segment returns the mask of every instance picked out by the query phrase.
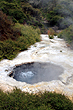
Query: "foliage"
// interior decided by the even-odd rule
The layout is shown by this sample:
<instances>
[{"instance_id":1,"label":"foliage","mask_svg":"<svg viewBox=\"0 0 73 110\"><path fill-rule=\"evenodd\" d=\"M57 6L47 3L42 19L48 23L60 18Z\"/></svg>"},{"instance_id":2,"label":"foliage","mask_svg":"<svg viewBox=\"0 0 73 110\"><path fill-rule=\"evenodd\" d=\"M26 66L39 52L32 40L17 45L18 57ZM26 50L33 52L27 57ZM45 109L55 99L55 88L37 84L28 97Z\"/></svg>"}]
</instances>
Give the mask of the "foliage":
<instances>
[{"instance_id":1,"label":"foliage","mask_svg":"<svg viewBox=\"0 0 73 110\"><path fill-rule=\"evenodd\" d=\"M36 9L32 7L29 3L27 3L23 2L25 3L21 2L21 6L23 10L23 12L27 15L25 16L29 16L33 17L31 16L35 17L40 18L40 13L39 9Z\"/></svg>"},{"instance_id":2,"label":"foliage","mask_svg":"<svg viewBox=\"0 0 73 110\"><path fill-rule=\"evenodd\" d=\"M25 24L26 23L30 25L30 24L34 26L35 25L36 27L36 25L40 27L41 27L42 23L41 22L41 17L39 9L36 9L32 7L29 3L27 3L28 0L23 1L21 0L15 0L9 1L11 0L6 1L8 0L2 0L4 1L0 1L0 7L5 14L6 12L6 15L11 16L13 21L13 22L17 23L17 22ZM35 19L37 20L34 20Z\"/></svg>"},{"instance_id":3,"label":"foliage","mask_svg":"<svg viewBox=\"0 0 73 110\"><path fill-rule=\"evenodd\" d=\"M15 58L17 54L20 50L20 48L16 47L16 42L11 40L12 39L7 39L9 40L1 41L0 42L0 60L5 59L10 59L10 60L14 58L14 56Z\"/></svg>"},{"instance_id":4,"label":"foliage","mask_svg":"<svg viewBox=\"0 0 73 110\"><path fill-rule=\"evenodd\" d=\"M0 110L22 110L20 109L25 110L73 110L73 103L67 98L63 95L59 94L46 92L37 94L32 94L21 92L21 90L17 89L15 90L11 93L7 93L7 94L2 92L1 90L0 93Z\"/></svg>"},{"instance_id":5,"label":"foliage","mask_svg":"<svg viewBox=\"0 0 73 110\"><path fill-rule=\"evenodd\" d=\"M37 40L37 42L40 41L40 32L39 28L35 29L31 26L25 25L25 26L21 24L17 23L16 23L15 27L16 29L20 29L21 31L22 36L27 39L29 44L34 44ZM18 41L20 39L19 37Z\"/></svg>"},{"instance_id":6,"label":"foliage","mask_svg":"<svg viewBox=\"0 0 73 110\"><path fill-rule=\"evenodd\" d=\"M15 29L14 31L12 27L13 27L12 21L9 17L8 19L8 15L7 17L6 14L4 14L1 10L0 13L0 39L1 41L9 39L16 40L20 34L20 31Z\"/></svg>"},{"instance_id":7,"label":"foliage","mask_svg":"<svg viewBox=\"0 0 73 110\"><path fill-rule=\"evenodd\" d=\"M33 29L33 27L25 25L25 26L18 23L17 23L14 28L15 31L15 29L20 31L21 32L21 36L17 37L15 40L11 40L11 37L8 38L8 40L0 41L0 60L5 59L12 59L16 56L19 51L22 51L27 49L28 47L36 42L40 41L40 30L38 29Z\"/></svg>"},{"instance_id":8,"label":"foliage","mask_svg":"<svg viewBox=\"0 0 73 110\"><path fill-rule=\"evenodd\" d=\"M42 26L43 28L42 19L43 17L46 18L46 19L52 27L53 26L56 25L57 26L61 29L65 29L66 28L72 24L73 24L73 7L72 9L73 5L73 1L72 0L68 1L70 0L48 0L50 1L46 0L45 1L43 0L33 0L31 3L31 0L0 0L0 9L9 16L11 16L13 20L13 22L17 23L15 22L17 22L25 24L26 23L30 25L33 25L34 27L38 27L36 26L40 27L42 33Z\"/></svg>"},{"instance_id":9,"label":"foliage","mask_svg":"<svg viewBox=\"0 0 73 110\"><path fill-rule=\"evenodd\" d=\"M50 21L50 25L55 26L53 25L57 25L58 21L63 18L60 16L62 15L56 14L58 13L54 11L54 9L48 13L47 14L47 19L49 23Z\"/></svg>"},{"instance_id":10,"label":"foliage","mask_svg":"<svg viewBox=\"0 0 73 110\"><path fill-rule=\"evenodd\" d=\"M63 38L72 46L73 46L73 25L70 26L62 31L63 32L59 33L58 37Z\"/></svg>"},{"instance_id":11,"label":"foliage","mask_svg":"<svg viewBox=\"0 0 73 110\"><path fill-rule=\"evenodd\" d=\"M55 31L51 28L49 28L48 33L49 38L52 39L54 38L53 35L54 37Z\"/></svg>"},{"instance_id":12,"label":"foliage","mask_svg":"<svg viewBox=\"0 0 73 110\"><path fill-rule=\"evenodd\" d=\"M48 19L49 24L52 26L56 25L57 27L58 25L59 29L64 29L68 27L72 24L73 24L73 0L40 0L41 3L39 4L40 6L41 11L43 16L44 16L44 19L45 17L47 21ZM35 4L35 0L34 0L34 4ZM41 4L43 5L40 5ZM37 6L38 8L38 5Z\"/></svg>"},{"instance_id":13,"label":"foliage","mask_svg":"<svg viewBox=\"0 0 73 110\"><path fill-rule=\"evenodd\" d=\"M26 17L26 16L22 10L22 9L18 3L14 2L14 3L4 1L0 2L0 6L3 12L10 16L12 16L13 21L14 19L21 23L23 23L23 22Z\"/></svg>"},{"instance_id":14,"label":"foliage","mask_svg":"<svg viewBox=\"0 0 73 110\"><path fill-rule=\"evenodd\" d=\"M49 39L53 39L54 38L53 35L49 35Z\"/></svg>"},{"instance_id":15,"label":"foliage","mask_svg":"<svg viewBox=\"0 0 73 110\"><path fill-rule=\"evenodd\" d=\"M39 27L41 31L43 26L44 27L42 23L42 18L40 10L32 7L29 3L22 2L21 5L23 11L26 15L27 19L24 20L24 24L27 24L33 26L35 28Z\"/></svg>"}]
</instances>

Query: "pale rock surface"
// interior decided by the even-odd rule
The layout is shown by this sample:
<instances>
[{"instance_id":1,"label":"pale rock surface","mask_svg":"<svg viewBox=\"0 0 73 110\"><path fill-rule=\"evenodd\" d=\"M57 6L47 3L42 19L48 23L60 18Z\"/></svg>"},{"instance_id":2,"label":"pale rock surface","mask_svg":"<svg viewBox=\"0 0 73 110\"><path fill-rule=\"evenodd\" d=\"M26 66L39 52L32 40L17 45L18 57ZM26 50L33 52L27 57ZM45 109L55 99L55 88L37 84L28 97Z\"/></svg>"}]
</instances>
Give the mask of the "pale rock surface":
<instances>
[{"instance_id":1,"label":"pale rock surface","mask_svg":"<svg viewBox=\"0 0 73 110\"><path fill-rule=\"evenodd\" d=\"M24 51L18 54L18 56L12 60L7 60L5 59L0 62L0 90L1 88L4 92L8 91L11 92L15 87L20 88L22 91L32 93L37 93L41 91L41 92L48 91L64 94L64 95L68 96L69 99L73 101L73 50L68 49L65 42L63 39L57 38L57 36L54 37L54 39L50 39L49 40L48 35L41 35L41 40L43 41L33 44L35 45L30 46L27 51ZM60 66L64 68L64 72L60 76L60 80L55 80L47 82L41 82L36 84L30 85L32 84L26 84L28 83L22 82L16 81L16 80L8 76L9 74L13 69L16 65L19 65L23 63L34 62L38 62L36 61L41 62L49 62Z\"/></svg>"}]
</instances>

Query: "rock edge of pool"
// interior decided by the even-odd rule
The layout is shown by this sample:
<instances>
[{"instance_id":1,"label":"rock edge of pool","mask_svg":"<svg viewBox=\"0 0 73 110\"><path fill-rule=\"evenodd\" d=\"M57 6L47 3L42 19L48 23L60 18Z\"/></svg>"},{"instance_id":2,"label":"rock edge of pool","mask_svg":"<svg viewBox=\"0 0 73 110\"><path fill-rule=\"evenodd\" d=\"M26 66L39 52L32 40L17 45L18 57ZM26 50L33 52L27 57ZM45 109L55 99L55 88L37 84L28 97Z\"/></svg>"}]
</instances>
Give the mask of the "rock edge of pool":
<instances>
[{"instance_id":1,"label":"rock edge of pool","mask_svg":"<svg viewBox=\"0 0 73 110\"><path fill-rule=\"evenodd\" d=\"M1 88L4 92L8 91L10 92L16 87L20 89L25 92L33 93L37 93L41 91L42 92L47 91L59 93L64 94L66 97L67 95L69 99L73 101L73 50L70 50L66 45L65 41L63 39L57 38L57 36L54 37L54 39L50 39L49 40L48 35L43 35L42 33L41 38L41 42L35 43L35 44L30 46L27 51L24 51L18 54L18 56L12 60L8 60L4 59L5 60L0 61L0 90ZM17 65L21 65L25 63L26 64L30 62L31 64L31 62L46 63L57 65L63 68L65 70L59 75L60 79L55 79L51 81L45 82L45 81L33 84L29 84L25 82L17 81L13 78L11 77L9 77L9 75Z\"/></svg>"}]
</instances>

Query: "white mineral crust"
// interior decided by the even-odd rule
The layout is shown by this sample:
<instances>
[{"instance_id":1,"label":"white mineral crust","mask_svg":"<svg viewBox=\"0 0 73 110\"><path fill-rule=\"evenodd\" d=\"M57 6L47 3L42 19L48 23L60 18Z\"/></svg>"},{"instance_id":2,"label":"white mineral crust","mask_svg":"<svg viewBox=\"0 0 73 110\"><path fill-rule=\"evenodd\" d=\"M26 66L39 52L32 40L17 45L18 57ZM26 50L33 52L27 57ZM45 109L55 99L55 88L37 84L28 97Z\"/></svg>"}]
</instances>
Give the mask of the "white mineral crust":
<instances>
[{"instance_id":1,"label":"white mineral crust","mask_svg":"<svg viewBox=\"0 0 73 110\"><path fill-rule=\"evenodd\" d=\"M9 91L14 90L12 89L16 87L19 88L23 91L31 93L36 93L40 91L44 92L46 89L46 91L50 91L59 93L63 94L67 96L73 101L73 50L72 50L68 48L67 47L65 41L63 39L57 38L57 36L54 37L54 39L50 39L49 40L48 35L41 35L41 42L36 43L33 45L29 47L27 51L24 51L18 54L18 56L12 60L8 60L4 59L5 60L0 61L0 89L2 89L4 91ZM41 62L49 62L54 64L59 65L64 68L64 72L60 76L60 80L54 80L47 82L40 82L36 84L30 85L32 84L28 84L24 82L22 82L16 81L16 80L8 76L11 71L12 71L15 66L16 65L29 62L38 62L36 61Z\"/></svg>"}]
</instances>

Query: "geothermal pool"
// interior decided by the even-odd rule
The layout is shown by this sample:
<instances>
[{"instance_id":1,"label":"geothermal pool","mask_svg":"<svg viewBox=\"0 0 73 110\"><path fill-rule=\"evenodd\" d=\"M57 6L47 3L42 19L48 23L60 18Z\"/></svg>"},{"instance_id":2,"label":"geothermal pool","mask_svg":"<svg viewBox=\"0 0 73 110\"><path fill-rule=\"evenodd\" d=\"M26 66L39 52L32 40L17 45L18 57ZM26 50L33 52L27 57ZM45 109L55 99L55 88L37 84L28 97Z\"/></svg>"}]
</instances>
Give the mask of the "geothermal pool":
<instances>
[{"instance_id":1,"label":"geothermal pool","mask_svg":"<svg viewBox=\"0 0 73 110\"><path fill-rule=\"evenodd\" d=\"M49 40L48 35L41 34L43 35L40 35L41 41L36 43L28 48L28 50L21 52L17 55L17 57L12 60L9 60L5 59L1 61L0 62L0 90L1 88L4 92L8 91L12 91L16 86L19 90L20 89L25 92L33 93L37 93L41 91L41 92L48 91L59 93L63 94L67 96L73 101L73 50L72 50L69 48L67 46L64 40L59 38L56 37L58 36L54 36L54 39L50 39ZM13 73L13 74L10 73L14 72ZM10 75L11 77L8 76Z\"/></svg>"},{"instance_id":2,"label":"geothermal pool","mask_svg":"<svg viewBox=\"0 0 73 110\"><path fill-rule=\"evenodd\" d=\"M18 81L25 82L29 84L33 84L38 83L43 81L46 82L54 80L59 80L60 79L59 74L60 76L63 72L63 68L57 65L50 63L45 63L35 62L31 62L33 63L22 64L24 65L16 66L13 70L13 72L8 76L10 76L17 80Z\"/></svg>"}]
</instances>

